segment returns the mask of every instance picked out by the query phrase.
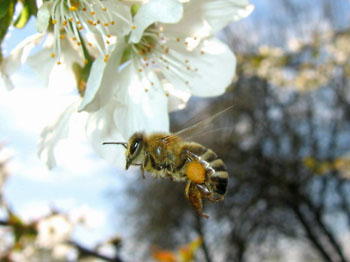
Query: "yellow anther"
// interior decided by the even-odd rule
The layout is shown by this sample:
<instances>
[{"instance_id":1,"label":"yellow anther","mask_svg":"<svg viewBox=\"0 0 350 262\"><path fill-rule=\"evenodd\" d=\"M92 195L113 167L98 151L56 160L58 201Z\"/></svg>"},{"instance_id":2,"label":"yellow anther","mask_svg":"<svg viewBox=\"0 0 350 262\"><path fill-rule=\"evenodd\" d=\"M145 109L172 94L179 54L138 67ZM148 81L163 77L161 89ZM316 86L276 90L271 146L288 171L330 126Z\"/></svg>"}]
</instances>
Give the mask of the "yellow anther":
<instances>
[{"instance_id":1,"label":"yellow anther","mask_svg":"<svg viewBox=\"0 0 350 262\"><path fill-rule=\"evenodd\" d=\"M76 24L79 25L80 23L80 21L76 21Z\"/></svg>"},{"instance_id":2,"label":"yellow anther","mask_svg":"<svg viewBox=\"0 0 350 262\"><path fill-rule=\"evenodd\" d=\"M166 69L169 70L169 66L166 66Z\"/></svg>"},{"instance_id":3,"label":"yellow anther","mask_svg":"<svg viewBox=\"0 0 350 262\"><path fill-rule=\"evenodd\" d=\"M168 54L169 50L169 48L166 48L165 51L166 54Z\"/></svg>"},{"instance_id":4,"label":"yellow anther","mask_svg":"<svg viewBox=\"0 0 350 262\"><path fill-rule=\"evenodd\" d=\"M62 23L63 26L66 26L68 23L65 19Z\"/></svg>"},{"instance_id":5,"label":"yellow anther","mask_svg":"<svg viewBox=\"0 0 350 262\"><path fill-rule=\"evenodd\" d=\"M90 15L94 16L92 15L95 15L95 13L96 12L92 11L91 10Z\"/></svg>"},{"instance_id":6,"label":"yellow anther","mask_svg":"<svg viewBox=\"0 0 350 262\"><path fill-rule=\"evenodd\" d=\"M90 42L87 43L89 44L87 45L92 46L92 43Z\"/></svg>"},{"instance_id":7,"label":"yellow anther","mask_svg":"<svg viewBox=\"0 0 350 262\"><path fill-rule=\"evenodd\" d=\"M55 20L54 18L52 21L52 24L56 24L57 22L56 18Z\"/></svg>"},{"instance_id":8,"label":"yellow anther","mask_svg":"<svg viewBox=\"0 0 350 262\"><path fill-rule=\"evenodd\" d=\"M79 31L83 30L83 28L84 27L80 26L78 28Z\"/></svg>"},{"instance_id":9,"label":"yellow anther","mask_svg":"<svg viewBox=\"0 0 350 262\"><path fill-rule=\"evenodd\" d=\"M88 62L88 59L84 59L84 63L87 64L88 64L89 60Z\"/></svg>"},{"instance_id":10,"label":"yellow anther","mask_svg":"<svg viewBox=\"0 0 350 262\"><path fill-rule=\"evenodd\" d=\"M168 98L169 94L167 91L165 94Z\"/></svg>"},{"instance_id":11,"label":"yellow anther","mask_svg":"<svg viewBox=\"0 0 350 262\"><path fill-rule=\"evenodd\" d=\"M204 55L205 52L202 50L200 51L201 55Z\"/></svg>"},{"instance_id":12,"label":"yellow anther","mask_svg":"<svg viewBox=\"0 0 350 262\"><path fill-rule=\"evenodd\" d=\"M108 26L109 24L108 23L104 23L104 26Z\"/></svg>"},{"instance_id":13,"label":"yellow anther","mask_svg":"<svg viewBox=\"0 0 350 262\"><path fill-rule=\"evenodd\" d=\"M144 70L141 68L139 68L138 71L141 72Z\"/></svg>"},{"instance_id":14,"label":"yellow anther","mask_svg":"<svg viewBox=\"0 0 350 262\"><path fill-rule=\"evenodd\" d=\"M64 39L64 35L60 35L60 38L61 40Z\"/></svg>"},{"instance_id":15,"label":"yellow anther","mask_svg":"<svg viewBox=\"0 0 350 262\"><path fill-rule=\"evenodd\" d=\"M69 11L77 11L78 9L78 7L77 6L73 6L69 8Z\"/></svg>"},{"instance_id":16,"label":"yellow anther","mask_svg":"<svg viewBox=\"0 0 350 262\"><path fill-rule=\"evenodd\" d=\"M110 22L112 26L113 25L116 23L113 21Z\"/></svg>"},{"instance_id":17,"label":"yellow anther","mask_svg":"<svg viewBox=\"0 0 350 262\"><path fill-rule=\"evenodd\" d=\"M77 42L77 45L80 46L81 46L81 42Z\"/></svg>"},{"instance_id":18,"label":"yellow anther","mask_svg":"<svg viewBox=\"0 0 350 262\"><path fill-rule=\"evenodd\" d=\"M97 20L97 24L100 24L100 20Z\"/></svg>"},{"instance_id":19,"label":"yellow anther","mask_svg":"<svg viewBox=\"0 0 350 262\"><path fill-rule=\"evenodd\" d=\"M75 37L73 37L72 40L75 41L78 39Z\"/></svg>"},{"instance_id":20,"label":"yellow anther","mask_svg":"<svg viewBox=\"0 0 350 262\"><path fill-rule=\"evenodd\" d=\"M107 11L107 8L105 7L101 10L106 11Z\"/></svg>"},{"instance_id":21,"label":"yellow anther","mask_svg":"<svg viewBox=\"0 0 350 262\"><path fill-rule=\"evenodd\" d=\"M74 20L74 18L72 17L68 20L71 22L75 21Z\"/></svg>"},{"instance_id":22,"label":"yellow anther","mask_svg":"<svg viewBox=\"0 0 350 262\"><path fill-rule=\"evenodd\" d=\"M191 69L190 66L187 66L186 69L189 70Z\"/></svg>"},{"instance_id":23,"label":"yellow anther","mask_svg":"<svg viewBox=\"0 0 350 262\"><path fill-rule=\"evenodd\" d=\"M107 39L106 44L108 44L109 46L110 43Z\"/></svg>"},{"instance_id":24,"label":"yellow anther","mask_svg":"<svg viewBox=\"0 0 350 262\"><path fill-rule=\"evenodd\" d=\"M104 62L108 62L109 55L107 54L104 59Z\"/></svg>"},{"instance_id":25,"label":"yellow anther","mask_svg":"<svg viewBox=\"0 0 350 262\"><path fill-rule=\"evenodd\" d=\"M82 11L86 11L86 8L84 7L83 6Z\"/></svg>"},{"instance_id":26,"label":"yellow anther","mask_svg":"<svg viewBox=\"0 0 350 262\"><path fill-rule=\"evenodd\" d=\"M178 36L176 39L177 42L180 42L180 38Z\"/></svg>"},{"instance_id":27,"label":"yellow anther","mask_svg":"<svg viewBox=\"0 0 350 262\"><path fill-rule=\"evenodd\" d=\"M88 22L90 25L94 25L94 22L92 20L88 20Z\"/></svg>"},{"instance_id":28,"label":"yellow anther","mask_svg":"<svg viewBox=\"0 0 350 262\"><path fill-rule=\"evenodd\" d=\"M51 53L50 55L52 59L53 58L55 57L55 53Z\"/></svg>"},{"instance_id":29,"label":"yellow anther","mask_svg":"<svg viewBox=\"0 0 350 262\"><path fill-rule=\"evenodd\" d=\"M61 62L59 61L58 60L57 65L61 65Z\"/></svg>"},{"instance_id":30,"label":"yellow anther","mask_svg":"<svg viewBox=\"0 0 350 262\"><path fill-rule=\"evenodd\" d=\"M133 26L131 27L133 30L137 28L136 27L135 25L131 25Z\"/></svg>"},{"instance_id":31,"label":"yellow anther","mask_svg":"<svg viewBox=\"0 0 350 262\"><path fill-rule=\"evenodd\" d=\"M107 34L106 37L109 38L112 36L109 34Z\"/></svg>"}]
</instances>

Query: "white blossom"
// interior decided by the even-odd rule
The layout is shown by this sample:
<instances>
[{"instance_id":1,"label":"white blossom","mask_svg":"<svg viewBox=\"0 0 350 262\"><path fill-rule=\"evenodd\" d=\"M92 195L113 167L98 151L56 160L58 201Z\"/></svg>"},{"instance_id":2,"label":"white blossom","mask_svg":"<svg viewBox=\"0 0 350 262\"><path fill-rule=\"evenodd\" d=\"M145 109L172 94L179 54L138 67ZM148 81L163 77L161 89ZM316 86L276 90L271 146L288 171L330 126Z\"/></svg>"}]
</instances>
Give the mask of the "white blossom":
<instances>
[{"instance_id":1,"label":"white blossom","mask_svg":"<svg viewBox=\"0 0 350 262\"><path fill-rule=\"evenodd\" d=\"M214 96L222 94L233 79L236 63L235 56L226 44L214 37L215 33L230 22L246 16L253 10L252 6L245 0L228 1L218 0L200 0L182 4L175 0L152 0L140 6L132 20L133 29L124 43L120 43L111 53L108 63L101 57L96 59L92 68L85 95L79 110L94 111L114 99L119 105L114 112L114 120L122 136L126 139L134 132L141 129L151 131L157 128L159 131L168 129L167 121L157 121L161 114L167 120L167 111L178 109L186 103L190 95L203 96ZM146 120L153 121L154 125L150 130L145 129ZM121 64L119 71L115 69Z\"/></svg>"},{"instance_id":2,"label":"white blossom","mask_svg":"<svg viewBox=\"0 0 350 262\"><path fill-rule=\"evenodd\" d=\"M109 0L104 1L96 0L51 0L44 3L39 9L36 23L37 31L42 32L47 31L51 21L53 25L53 30L55 41L53 51L50 56L58 59L57 63L62 64L60 59L62 50L61 40L67 37L71 38L79 47L83 48L83 44L81 38L81 31L97 34L97 37L91 38L94 43L88 42L89 47L94 44L102 54L107 55L110 45L116 40L112 37L125 35L131 30L130 17L131 15L128 6L122 4L117 1Z\"/></svg>"}]
</instances>

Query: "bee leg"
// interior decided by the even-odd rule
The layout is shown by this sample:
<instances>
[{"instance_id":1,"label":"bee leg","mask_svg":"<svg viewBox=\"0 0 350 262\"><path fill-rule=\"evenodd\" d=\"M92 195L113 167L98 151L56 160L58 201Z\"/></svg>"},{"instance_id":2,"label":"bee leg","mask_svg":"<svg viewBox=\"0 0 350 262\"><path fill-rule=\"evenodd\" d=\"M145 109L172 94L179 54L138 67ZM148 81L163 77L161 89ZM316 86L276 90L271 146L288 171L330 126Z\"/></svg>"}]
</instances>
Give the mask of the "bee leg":
<instances>
[{"instance_id":1,"label":"bee leg","mask_svg":"<svg viewBox=\"0 0 350 262\"><path fill-rule=\"evenodd\" d=\"M206 218L209 218L209 216L203 212L202 195L195 183L188 181L186 186L185 193L186 198L189 200L197 213L198 214Z\"/></svg>"},{"instance_id":2,"label":"bee leg","mask_svg":"<svg viewBox=\"0 0 350 262\"><path fill-rule=\"evenodd\" d=\"M144 180L146 178L145 173L145 171L143 165L141 165L141 169L142 177Z\"/></svg>"},{"instance_id":3,"label":"bee leg","mask_svg":"<svg viewBox=\"0 0 350 262\"><path fill-rule=\"evenodd\" d=\"M208 187L203 183L204 184L196 184L197 187L201 193L204 197L208 197L212 194L211 193Z\"/></svg>"}]
</instances>

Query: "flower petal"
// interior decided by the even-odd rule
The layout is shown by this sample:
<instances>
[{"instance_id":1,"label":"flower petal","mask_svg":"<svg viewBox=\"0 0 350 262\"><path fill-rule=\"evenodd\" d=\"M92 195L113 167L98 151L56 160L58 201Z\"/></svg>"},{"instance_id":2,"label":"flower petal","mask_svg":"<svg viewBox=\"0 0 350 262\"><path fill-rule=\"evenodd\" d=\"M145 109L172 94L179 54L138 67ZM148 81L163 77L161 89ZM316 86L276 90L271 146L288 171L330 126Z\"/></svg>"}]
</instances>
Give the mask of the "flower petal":
<instances>
[{"instance_id":1,"label":"flower petal","mask_svg":"<svg viewBox=\"0 0 350 262\"><path fill-rule=\"evenodd\" d=\"M110 102L107 106L103 107L96 111L89 114L86 126L86 131L87 137L90 143L94 150L99 156L120 168L125 168L125 150L123 146L106 145L102 145L103 142L127 142L127 138L123 137L120 133L115 125L113 117L113 113L115 105Z\"/></svg>"},{"instance_id":2,"label":"flower petal","mask_svg":"<svg viewBox=\"0 0 350 262\"><path fill-rule=\"evenodd\" d=\"M52 125L46 127L41 133L38 148L38 154L41 160L46 163L47 167L51 169L56 166L55 148L60 141L68 137L69 129L69 123L73 113L76 112L78 103L75 102L68 106L58 118L56 122Z\"/></svg>"},{"instance_id":3,"label":"flower petal","mask_svg":"<svg viewBox=\"0 0 350 262\"><path fill-rule=\"evenodd\" d=\"M12 74L20 68L20 66L26 62L29 54L35 46L39 45L43 38L43 34L35 34L26 38L14 49L12 51L9 56L5 57L1 63L0 68L0 75L3 81L5 86L10 90L14 87L11 81L10 76Z\"/></svg>"},{"instance_id":4,"label":"flower petal","mask_svg":"<svg viewBox=\"0 0 350 262\"><path fill-rule=\"evenodd\" d=\"M39 9L37 15L36 24L36 28L39 33L42 33L46 31L48 27L50 18L51 17L50 12L51 6L51 2L44 2L40 8Z\"/></svg>"},{"instance_id":5,"label":"flower petal","mask_svg":"<svg viewBox=\"0 0 350 262\"><path fill-rule=\"evenodd\" d=\"M123 136L129 138L134 132L139 131L152 132L156 131L161 132L169 132L168 103L167 105L168 100L163 91L160 82L152 71L148 73L140 73L136 67L137 63L129 63L120 73L118 91L115 96L115 98L118 104L114 112L114 120L118 129ZM152 81L153 85L149 87L148 91L145 91L145 81Z\"/></svg>"},{"instance_id":6,"label":"flower petal","mask_svg":"<svg viewBox=\"0 0 350 262\"><path fill-rule=\"evenodd\" d=\"M175 0L152 0L140 7L137 13L134 18L134 25L135 27L131 34L129 41L133 43L137 43L141 40L144 30L152 24L156 22L166 23L176 23L182 18L183 12L183 6L179 1Z\"/></svg>"},{"instance_id":7,"label":"flower petal","mask_svg":"<svg viewBox=\"0 0 350 262\"><path fill-rule=\"evenodd\" d=\"M231 22L239 20L249 15L253 11L254 7L253 5L249 4L249 0L192 0L187 3L184 3L184 14L182 20L173 25L164 25L164 31L185 34L188 36L195 36L201 38L207 37L214 34L226 26Z\"/></svg>"},{"instance_id":8,"label":"flower petal","mask_svg":"<svg viewBox=\"0 0 350 262\"><path fill-rule=\"evenodd\" d=\"M59 87L56 89L62 91L72 92L72 89L76 90L77 83L72 68L74 63L83 64L83 59L74 47L69 39L65 38L61 40L61 44L63 52L62 51L61 57L62 65L56 65L56 60L51 57L52 49L54 38L53 34L48 34L42 49L27 59L27 63L32 67L44 84L44 86L51 88Z\"/></svg>"},{"instance_id":9,"label":"flower petal","mask_svg":"<svg viewBox=\"0 0 350 262\"><path fill-rule=\"evenodd\" d=\"M193 95L202 97L222 95L233 79L235 72L236 64L236 60L233 53L226 44L215 38L208 38L200 43L194 50L188 50L185 46L175 42L168 42L169 53L163 57L169 62L169 70L163 70L162 72L167 80L173 85L185 91L190 90Z\"/></svg>"},{"instance_id":10,"label":"flower petal","mask_svg":"<svg viewBox=\"0 0 350 262\"><path fill-rule=\"evenodd\" d=\"M84 97L82 102L78 109L80 113L80 111L95 111L106 104L109 100L113 91L116 87L118 81L116 77L118 73L118 69L123 53L125 46L121 41L112 52L110 57L106 63L105 56L99 56L93 63L87 83Z\"/></svg>"}]
</instances>

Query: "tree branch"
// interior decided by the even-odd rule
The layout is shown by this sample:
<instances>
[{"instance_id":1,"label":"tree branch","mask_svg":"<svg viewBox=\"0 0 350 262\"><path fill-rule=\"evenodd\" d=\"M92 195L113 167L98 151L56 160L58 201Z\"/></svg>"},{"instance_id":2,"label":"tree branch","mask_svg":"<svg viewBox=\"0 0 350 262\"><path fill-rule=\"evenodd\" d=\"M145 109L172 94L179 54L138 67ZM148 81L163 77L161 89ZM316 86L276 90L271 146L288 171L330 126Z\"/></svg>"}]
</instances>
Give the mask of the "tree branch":
<instances>
[{"instance_id":1,"label":"tree branch","mask_svg":"<svg viewBox=\"0 0 350 262\"><path fill-rule=\"evenodd\" d=\"M305 230L309 239L314 246L319 252L323 258L325 262L331 262L333 261L329 255L325 250L325 249L321 243L318 239L318 237L317 237L308 223L304 215L301 211L299 206L295 204L291 203L291 205L292 209L301 223Z\"/></svg>"},{"instance_id":2,"label":"tree branch","mask_svg":"<svg viewBox=\"0 0 350 262\"><path fill-rule=\"evenodd\" d=\"M208 247L203 233L202 226L203 228L201 218L200 216L196 214L195 216L196 222L196 229L199 235L202 236L203 242L201 246L202 249L206 260L206 262L212 262L209 252Z\"/></svg>"},{"instance_id":3,"label":"tree branch","mask_svg":"<svg viewBox=\"0 0 350 262\"><path fill-rule=\"evenodd\" d=\"M97 252L89 249L85 247L84 247L78 243L72 241L68 242L73 245L73 246L77 248L80 253L81 254L83 255L95 257L106 261L113 262L124 262L123 260L116 255L115 257L108 257Z\"/></svg>"}]
</instances>

